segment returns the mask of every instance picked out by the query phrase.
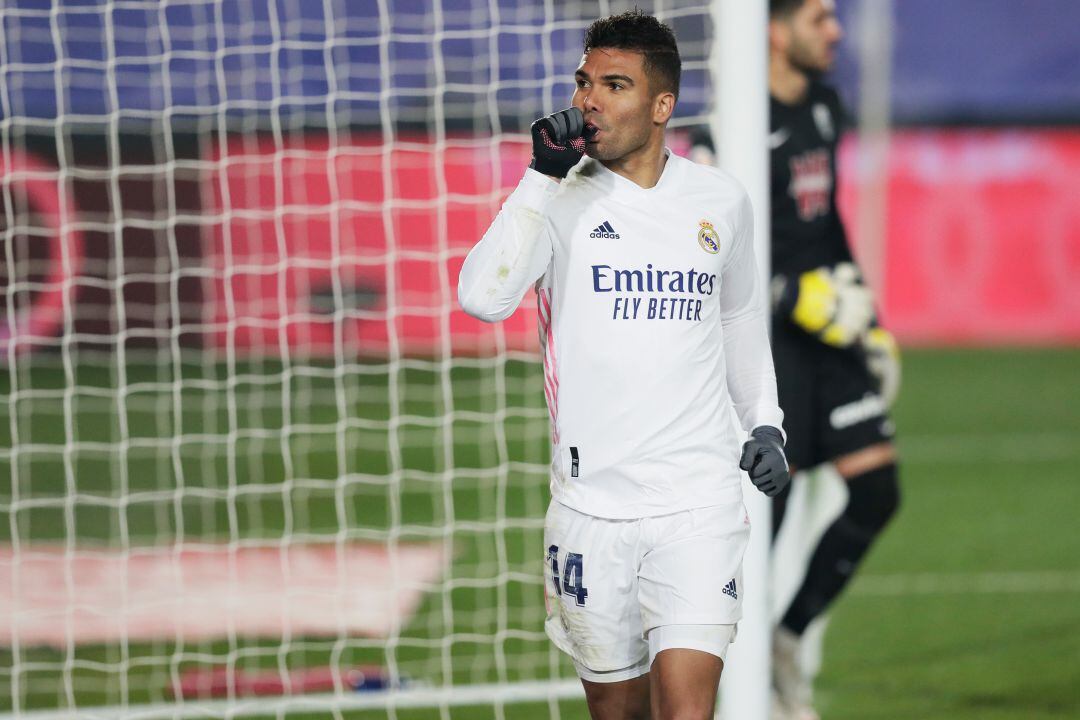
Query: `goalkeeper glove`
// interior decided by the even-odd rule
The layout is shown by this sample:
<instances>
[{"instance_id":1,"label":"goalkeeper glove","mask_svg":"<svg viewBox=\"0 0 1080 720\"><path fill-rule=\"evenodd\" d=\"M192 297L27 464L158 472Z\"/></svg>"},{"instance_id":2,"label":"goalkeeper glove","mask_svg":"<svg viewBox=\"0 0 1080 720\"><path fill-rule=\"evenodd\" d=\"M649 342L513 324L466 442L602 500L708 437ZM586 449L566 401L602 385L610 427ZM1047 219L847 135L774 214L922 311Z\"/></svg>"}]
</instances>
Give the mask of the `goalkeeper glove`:
<instances>
[{"instance_id":1,"label":"goalkeeper glove","mask_svg":"<svg viewBox=\"0 0 1080 720\"><path fill-rule=\"evenodd\" d=\"M802 273L794 284L780 279L773 292L778 310L789 317L798 326L819 338L822 342L835 347L849 347L864 335L874 319L873 299L869 289L862 285L857 267L852 263L844 262L832 268L822 267Z\"/></svg>"},{"instance_id":2,"label":"goalkeeper glove","mask_svg":"<svg viewBox=\"0 0 1080 720\"><path fill-rule=\"evenodd\" d=\"M533 157L529 167L543 174L558 178L565 178L569 171L581 158L585 150L584 123L582 112L577 107L571 107L537 120L531 126Z\"/></svg>"},{"instance_id":3,"label":"goalkeeper glove","mask_svg":"<svg viewBox=\"0 0 1080 720\"><path fill-rule=\"evenodd\" d=\"M901 383L901 366L899 348L892 334L882 327L873 327L864 336L861 343L868 370L878 383L878 391L886 405L891 407L897 397Z\"/></svg>"},{"instance_id":4,"label":"goalkeeper glove","mask_svg":"<svg viewBox=\"0 0 1080 720\"><path fill-rule=\"evenodd\" d=\"M788 464L783 450L784 442L782 434L777 428L770 426L760 426L751 431L751 438L743 445L739 468L748 472L751 482L768 497L775 497L790 483L790 476Z\"/></svg>"}]
</instances>

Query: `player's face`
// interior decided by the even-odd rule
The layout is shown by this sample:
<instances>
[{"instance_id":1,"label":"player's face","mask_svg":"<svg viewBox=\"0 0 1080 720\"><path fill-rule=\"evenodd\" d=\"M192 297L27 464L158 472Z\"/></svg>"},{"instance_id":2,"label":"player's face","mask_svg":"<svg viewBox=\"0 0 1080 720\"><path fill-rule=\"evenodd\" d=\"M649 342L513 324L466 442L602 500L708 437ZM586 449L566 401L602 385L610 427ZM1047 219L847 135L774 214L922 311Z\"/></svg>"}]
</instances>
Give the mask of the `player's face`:
<instances>
[{"instance_id":1,"label":"player's face","mask_svg":"<svg viewBox=\"0 0 1080 720\"><path fill-rule=\"evenodd\" d=\"M641 53L608 48L595 48L585 53L575 73L576 87L571 103L582 111L587 128L594 133L586 144L586 154L599 160L616 160L643 147L648 141L654 128L653 115L655 97L651 92L644 68L644 57Z\"/></svg>"},{"instance_id":2,"label":"player's face","mask_svg":"<svg viewBox=\"0 0 1080 720\"><path fill-rule=\"evenodd\" d=\"M843 34L842 28L837 17L833 0L805 0L801 8L794 12L787 22L787 53L790 63L801 71L812 74L825 73L832 68L835 57L835 49Z\"/></svg>"}]
</instances>

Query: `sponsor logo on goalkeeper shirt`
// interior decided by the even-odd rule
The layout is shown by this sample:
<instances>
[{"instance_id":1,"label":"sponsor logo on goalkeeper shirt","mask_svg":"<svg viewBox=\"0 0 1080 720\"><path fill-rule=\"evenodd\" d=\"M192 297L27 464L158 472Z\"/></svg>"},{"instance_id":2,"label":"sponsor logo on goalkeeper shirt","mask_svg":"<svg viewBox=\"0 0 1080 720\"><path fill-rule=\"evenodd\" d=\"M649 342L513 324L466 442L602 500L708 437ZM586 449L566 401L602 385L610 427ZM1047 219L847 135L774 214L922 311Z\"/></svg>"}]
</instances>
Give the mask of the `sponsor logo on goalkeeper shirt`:
<instances>
[{"instance_id":1,"label":"sponsor logo on goalkeeper shirt","mask_svg":"<svg viewBox=\"0 0 1080 720\"><path fill-rule=\"evenodd\" d=\"M590 234L589 238L620 239L621 236L617 233L609 221L604 221L601 225L597 226Z\"/></svg>"},{"instance_id":2,"label":"sponsor logo on goalkeeper shirt","mask_svg":"<svg viewBox=\"0 0 1080 720\"><path fill-rule=\"evenodd\" d=\"M809 222L827 214L830 208L830 198L833 187L833 176L828 151L822 147L792 157L789 162L791 177L789 192L796 202L798 214L801 220Z\"/></svg>"},{"instance_id":3,"label":"sponsor logo on goalkeeper shirt","mask_svg":"<svg viewBox=\"0 0 1080 720\"><path fill-rule=\"evenodd\" d=\"M770 150L774 150L782 146L790 138L791 134L790 128L782 127L768 135L768 141Z\"/></svg>"},{"instance_id":4,"label":"sponsor logo on goalkeeper shirt","mask_svg":"<svg viewBox=\"0 0 1080 720\"><path fill-rule=\"evenodd\" d=\"M873 393L867 393L863 398L832 409L829 416L830 425L837 430L842 430L868 420L883 417L887 411L887 407L880 395Z\"/></svg>"}]
</instances>

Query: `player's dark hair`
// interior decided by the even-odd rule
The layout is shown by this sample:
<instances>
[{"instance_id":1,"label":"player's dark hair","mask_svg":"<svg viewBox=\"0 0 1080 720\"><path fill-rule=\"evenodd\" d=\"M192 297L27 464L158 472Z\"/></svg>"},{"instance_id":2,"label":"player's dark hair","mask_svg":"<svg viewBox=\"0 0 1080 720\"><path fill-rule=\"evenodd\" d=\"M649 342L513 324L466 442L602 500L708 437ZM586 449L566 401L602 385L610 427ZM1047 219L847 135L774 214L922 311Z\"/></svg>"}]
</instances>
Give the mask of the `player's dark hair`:
<instances>
[{"instance_id":1,"label":"player's dark hair","mask_svg":"<svg viewBox=\"0 0 1080 720\"><path fill-rule=\"evenodd\" d=\"M643 66L653 89L657 91L669 91L678 98L681 72L681 61L675 37L671 28L654 17L636 9L594 21L587 29L584 38L584 52L597 48L610 48L638 52L643 55Z\"/></svg>"},{"instance_id":2,"label":"player's dark hair","mask_svg":"<svg viewBox=\"0 0 1080 720\"><path fill-rule=\"evenodd\" d=\"M770 0L769 7L769 15L771 19L787 18L800 9L807 0Z\"/></svg>"}]
</instances>

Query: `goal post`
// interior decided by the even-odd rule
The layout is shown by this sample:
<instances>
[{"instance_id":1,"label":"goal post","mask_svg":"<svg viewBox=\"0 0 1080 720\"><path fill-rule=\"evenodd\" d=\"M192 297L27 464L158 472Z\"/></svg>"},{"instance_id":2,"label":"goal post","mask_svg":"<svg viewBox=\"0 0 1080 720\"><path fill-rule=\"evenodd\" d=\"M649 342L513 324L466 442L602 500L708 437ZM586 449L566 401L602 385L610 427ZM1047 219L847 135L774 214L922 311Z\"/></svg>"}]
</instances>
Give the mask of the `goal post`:
<instances>
[{"instance_id":1,"label":"goal post","mask_svg":"<svg viewBox=\"0 0 1080 720\"><path fill-rule=\"evenodd\" d=\"M595 18L639 6L674 27L684 61L683 89L668 141L676 152L688 152L691 127L717 128L726 165L725 134L755 132L722 114L742 97L722 67L741 40L719 30L728 0L622 0L245 3L231 0L44 2L21 0L0 7L0 523L0 718L295 716L332 709L337 717L398 717L419 706L450 718L467 705L485 717L558 718L579 714L581 689L571 664L543 635L542 539L550 449L533 298L504 324L483 326L457 309L455 281L460 264L528 165L528 123L569 103L584 28ZM735 653L757 641L743 628Z\"/></svg>"},{"instance_id":2,"label":"goal post","mask_svg":"<svg viewBox=\"0 0 1080 720\"><path fill-rule=\"evenodd\" d=\"M711 73L716 86L714 109L709 122L716 143L718 164L743 182L753 205L755 255L763 299L770 284L770 214L768 171L768 50L767 46L768 0L717 0L713 5L715 31L710 59ZM732 645L722 679L719 712L722 719L770 717L771 661L770 654L772 629L770 576L771 502L744 478L744 499L751 522L751 535L744 560L744 574L747 591L737 642Z\"/></svg>"}]
</instances>

